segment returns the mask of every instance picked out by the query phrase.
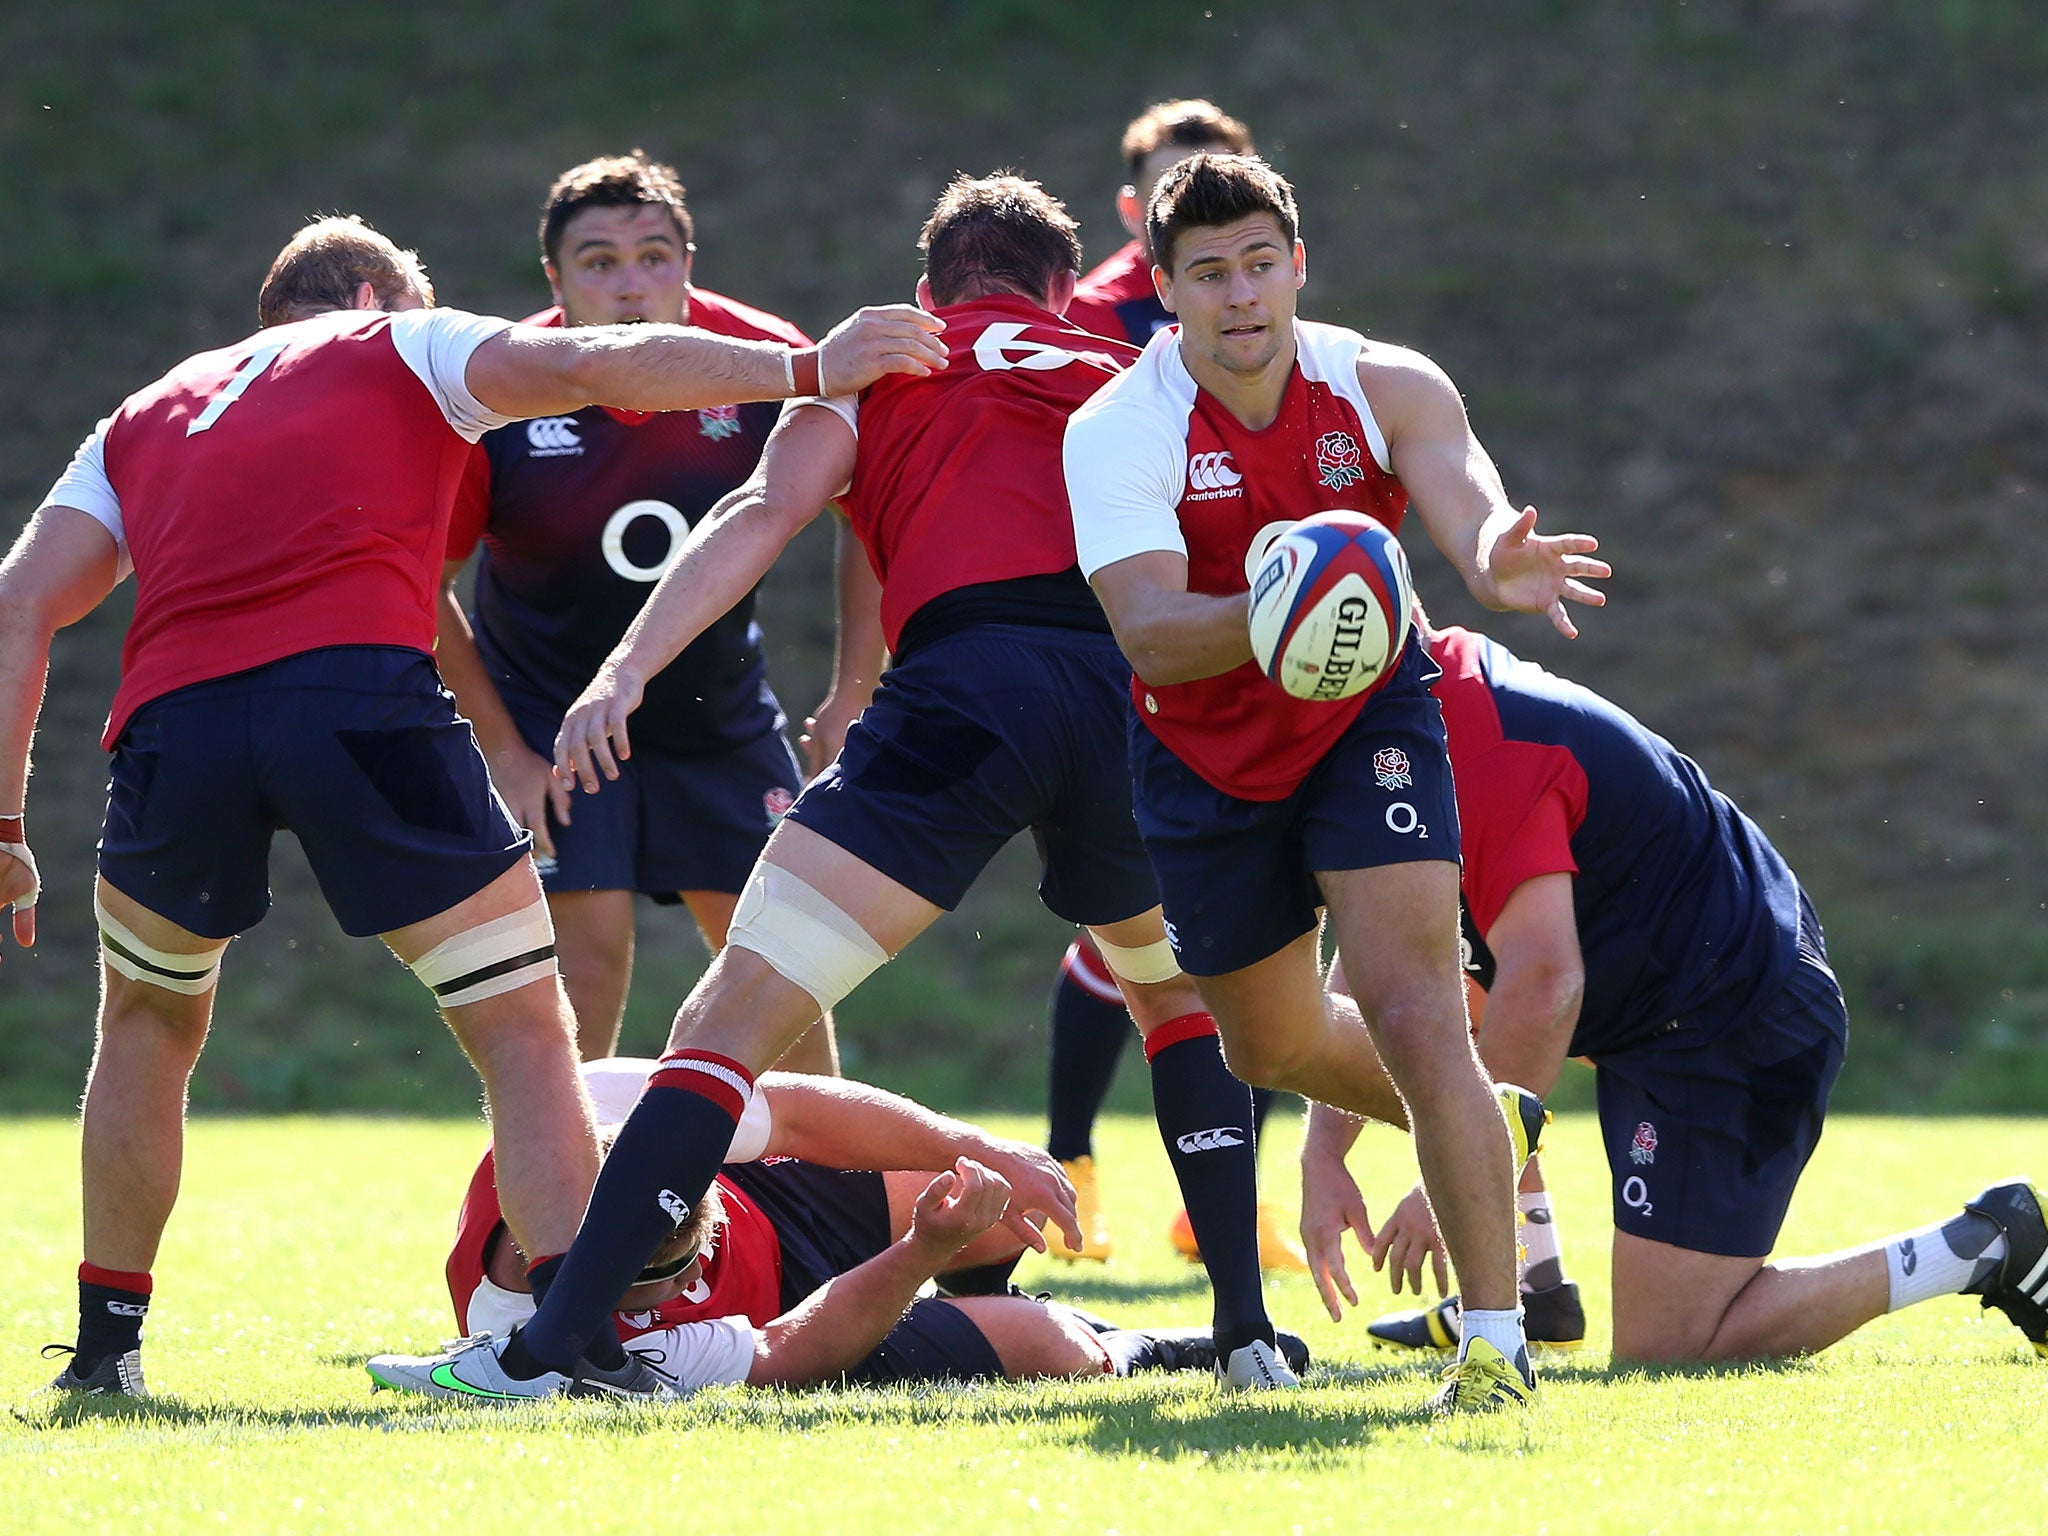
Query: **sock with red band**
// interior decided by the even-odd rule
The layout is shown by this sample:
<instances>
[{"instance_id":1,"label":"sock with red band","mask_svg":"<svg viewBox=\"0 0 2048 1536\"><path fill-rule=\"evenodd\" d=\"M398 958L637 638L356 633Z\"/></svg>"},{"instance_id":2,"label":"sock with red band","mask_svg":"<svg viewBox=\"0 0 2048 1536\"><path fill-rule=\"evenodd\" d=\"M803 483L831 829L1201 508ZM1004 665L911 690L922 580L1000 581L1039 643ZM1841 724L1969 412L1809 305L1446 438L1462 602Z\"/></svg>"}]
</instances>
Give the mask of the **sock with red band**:
<instances>
[{"instance_id":1,"label":"sock with red band","mask_svg":"<svg viewBox=\"0 0 2048 1536\"><path fill-rule=\"evenodd\" d=\"M79 1376L89 1375L104 1359L139 1348L152 1290L152 1279L148 1273L111 1271L83 1262L79 1268L79 1325L72 1369Z\"/></svg>"},{"instance_id":2,"label":"sock with red band","mask_svg":"<svg viewBox=\"0 0 2048 1536\"><path fill-rule=\"evenodd\" d=\"M1251 1090L1226 1069L1214 1018L1198 1012L1159 1025L1144 1040L1151 1071L1155 1116L1212 1284L1216 1341L1220 1359L1257 1338L1273 1344L1274 1330L1265 1310L1258 1250L1256 1166Z\"/></svg>"},{"instance_id":3,"label":"sock with red band","mask_svg":"<svg viewBox=\"0 0 2048 1536\"><path fill-rule=\"evenodd\" d=\"M707 1052L683 1051L662 1059L604 1163L576 1239L549 1280L536 1313L507 1349L503 1362L514 1374L531 1375L541 1368L567 1372L585 1355L599 1366L615 1365L624 1359L610 1324L612 1313L652 1254L703 1196L724 1160L741 1115L754 1088L752 1075L736 1062Z\"/></svg>"}]
</instances>

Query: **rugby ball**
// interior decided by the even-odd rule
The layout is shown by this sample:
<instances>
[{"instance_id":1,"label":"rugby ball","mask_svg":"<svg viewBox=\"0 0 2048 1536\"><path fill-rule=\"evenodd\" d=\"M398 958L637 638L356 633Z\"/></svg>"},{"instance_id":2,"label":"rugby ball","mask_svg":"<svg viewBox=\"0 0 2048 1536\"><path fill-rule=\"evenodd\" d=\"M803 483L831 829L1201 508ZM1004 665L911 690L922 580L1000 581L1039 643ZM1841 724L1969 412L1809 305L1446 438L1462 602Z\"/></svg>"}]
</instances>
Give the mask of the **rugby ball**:
<instances>
[{"instance_id":1,"label":"rugby ball","mask_svg":"<svg viewBox=\"0 0 2048 1536\"><path fill-rule=\"evenodd\" d=\"M1354 510L1321 511L1283 530L1259 557L1250 577L1249 629L1254 656L1262 670L1291 696L1329 703L1353 698L1374 686L1397 661L1410 634L1414 602L1411 576L1401 544L1381 522Z\"/></svg>"}]
</instances>

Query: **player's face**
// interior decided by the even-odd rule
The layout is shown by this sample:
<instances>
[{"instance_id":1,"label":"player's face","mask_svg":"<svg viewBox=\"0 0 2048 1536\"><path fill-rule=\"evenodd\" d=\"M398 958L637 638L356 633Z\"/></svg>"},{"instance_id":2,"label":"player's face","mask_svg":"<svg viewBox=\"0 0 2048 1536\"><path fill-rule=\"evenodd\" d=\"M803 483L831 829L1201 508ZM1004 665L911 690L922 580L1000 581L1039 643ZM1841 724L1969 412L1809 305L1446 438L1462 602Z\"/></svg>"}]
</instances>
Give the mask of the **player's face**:
<instances>
[{"instance_id":1,"label":"player's face","mask_svg":"<svg viewBox=\"0 0 2048 1536\"><path fill-rule=\"evenodd\" d=\"M558 261L546 267L567 324L574 326L642 322L683 323L687 321L690 253L668 208L658 205L590 206L575 213L562 228Z\"/></svg>"},{"instance_id":2,"label":"player's face","mask_svg":"<svg viewBox=\"0 0 2048 1536\"><path fill-rule=\"evenodd\" d=\"M1305 255L1299 241L1289 242L1277 218L1263 212L1228 225L1199 228L1182 233L1175 246L1176 269L1171 276L1155 268L1155 280L1162 303L1177 316L1191 356L1233 374L1256 374L1290 354L1296 292L1305 280Z\"/></svg>"}]
</instances>

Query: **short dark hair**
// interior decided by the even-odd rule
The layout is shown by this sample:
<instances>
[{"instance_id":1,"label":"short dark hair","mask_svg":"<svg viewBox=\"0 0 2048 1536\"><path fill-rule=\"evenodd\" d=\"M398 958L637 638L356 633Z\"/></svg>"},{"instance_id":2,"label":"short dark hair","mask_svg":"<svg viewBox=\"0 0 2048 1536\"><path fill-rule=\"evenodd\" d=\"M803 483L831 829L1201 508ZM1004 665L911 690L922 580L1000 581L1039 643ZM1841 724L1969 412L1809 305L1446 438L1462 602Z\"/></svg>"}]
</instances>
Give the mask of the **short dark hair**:
<instances>
[{"instance_id":1,"label":"short dark hair","mask_svg":"<svg viewBox=\"0 0 2048 1536\"><path fill-rule=\"evenodd\" d=\"M298 320L320 312L351 307L359 284L370 282L381 305L387 307L416 292L431 306L435 293L416 252L403 250L356 215L331 215L314 220L295 233L273 261L257 295L259 325L266 327Z\"/></svg>"},{"instance_id":2,"label":"short dark hair","mask_svg":"<svg viewBox=\"0 0 2048 1536\"><path fill-rule=\"evenodd\" d=\"M1177 147L1198 150L1220 145L1235 154L1248 155L1255 152L1251 135L1244 123L1226 114L1206 99L1182 99L1155 104L1128 125L1122 141L1123 155L1134 184L1143 170L1144 162L1162 148Z\"/></svg>"},{"instance_id":3,"label":"short dark hair","mask_svg":"<svg viewBox=\"0 0 2048 1536\"><path fill-rule=\"evenodd\" d=\"M942 194L918 238L933 299L942 306L992 292L1019 291L1043 303L1060 274L1079 271L1082 254L1077 225L1060 202L1037 182L1000 170L982 179L959 175Z\"/></svg>"},{"instance_id":4,"label":"short dark hair","mask_svg":"<svg viewBox=\"0 0 2048 1536\"><path fill-rule=\"evenodd\" d=\"M1199 153L1176 165L1164 175L1149 204L1146 221L1147 242L1156 262L1171 275L1174 264L1174 244L1188 229L1229 225L1263 212L1274 216L1291 246L1298 237L1298 214L1292 187L1285 178L1257 157Z\"/></svg>"},{"instance_id":5,"label":"short dark hair","mask_svg":"<svg viewBox=\"0 0 2048 1536\"><path fill-rule=\"evenodd\" d=\"M673 167L650 158L643 149L636 147L626 155L598 157L565 171L550 188L541 213L539 236L544 258L551 263L558 262L560 237L566 224L577 213L588 207L658 206L666 208L686 249L694 240L694 224L685 202L685 188Z\"/></svg>"}]
</instances>

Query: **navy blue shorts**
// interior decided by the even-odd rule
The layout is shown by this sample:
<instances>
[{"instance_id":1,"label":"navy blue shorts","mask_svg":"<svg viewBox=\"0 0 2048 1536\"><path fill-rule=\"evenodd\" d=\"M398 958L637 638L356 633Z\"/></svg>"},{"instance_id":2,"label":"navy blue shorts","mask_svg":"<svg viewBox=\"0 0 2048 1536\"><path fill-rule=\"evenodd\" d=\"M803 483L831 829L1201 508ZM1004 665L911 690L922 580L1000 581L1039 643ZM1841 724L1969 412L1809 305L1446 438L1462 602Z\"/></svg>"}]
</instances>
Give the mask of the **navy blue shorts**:
<instances>
[{"instance_id":1,"label":"navy blue shorts","mask_svg":"<svg viewBox=\"0 0 2048 1536\"><path fill-rule=\"evenodd\" d=\"M385 933L438 915L478 892L526 856L531 836L515 824L493 789L472 732L425 654L400 647L329 647L172 692L139 708L115 744L98 868L108 883L150 910L205 938L228 939L259 922L270 906L267 858L276 831L294 832L342 929L353 937Z\"/></svg>"},{"instance_id":2,"label":"navy blue shorts","mask_svg":"<svg viewBox=\"0 0 2048 1536\"><path fill-rule=\"evenodd\" d=\"M802 775L788 743L777 729L731 752L687 759L639 746L620 766L617 781L602 780L595 796L575 790L568 827L550 821L556 857L536 861L546 891L631 890L671 903L684 891L739 893L771 831L802 788ZM501 686L506 706L528 747L551 760L563 711Z\"/></svg>"},{"instance_id":3,"label":"navy blue shorts","mask_svg":"<svg viewBox=\"0 0 2048 1536\"><path fill-rule=\"evenodd\" d=\"M774 1228L781 1247L781 1308L788 1311L825 1283L883 1252L892 1242L885 1181L880 1173L834 1170L793 1158L723 1167L721 1174L758 1206ZM942 1300L922 1297L869 1356L843 1374L846 1382L875 1385L946 1380L1001 1379L1004 1370L993 1346L966 1313Z\"/></svg>"},{"instance_id":4,"label":"navy blue shorts","mask_svg":"<svg viewBox=\"0 0 2048 1536\"><path fill-rule=\"evenodd\" d=\"M984 624L934 639L885 672L873 700L853 726L837 762L804 790L790 816L941 908L953 910L995 853L1019 831L1032 830L1042 861L1041 898L1057 917L1081 925L1123 921L1158 904L1157 888L1131 813L1129 770L1122 744L1128 709L1129 668L1110 635L1049 627Z\"/></svg>"},{"instance_id":5,"label":"navy blue shorts","mask_svg":"<svg viewBox=\"0 0 2048 1536\"><path fill-rule=\"evenodd\" d=\"M1803 896L1799 957L1779 993L1732 1022L1677 1020L1642 1045L1596 1059L1599 1114L1613 1180L1613 1219L1617 1230L1701 1253L1760 1258L1771 1253L1799 1179L1820 1138L1828 1099L1846 1054L1848 1023L1844 999L1826 959L1820 928Z\"/></svg>"},{"instance_id":6,"label":"navy blue shorts","mask_svg":"<svg viewBox=\"0 0 2048 1536\"><path fill-rule=\"evenodd\" d=\"M1182 969L1196 976L1225 975L1267 958L1316 928L1323 899L1315 872L1374 868L1426 860L1456 861L1459 855L1457 814L1440 707L1427 688L1439 672L1415 637L1395 674L1290 796L1270 803L1241 799L1209 785L1130 713L1129 748L1137 820L1160 883L1168 930Z\"/></svg>"}]
</instances>

